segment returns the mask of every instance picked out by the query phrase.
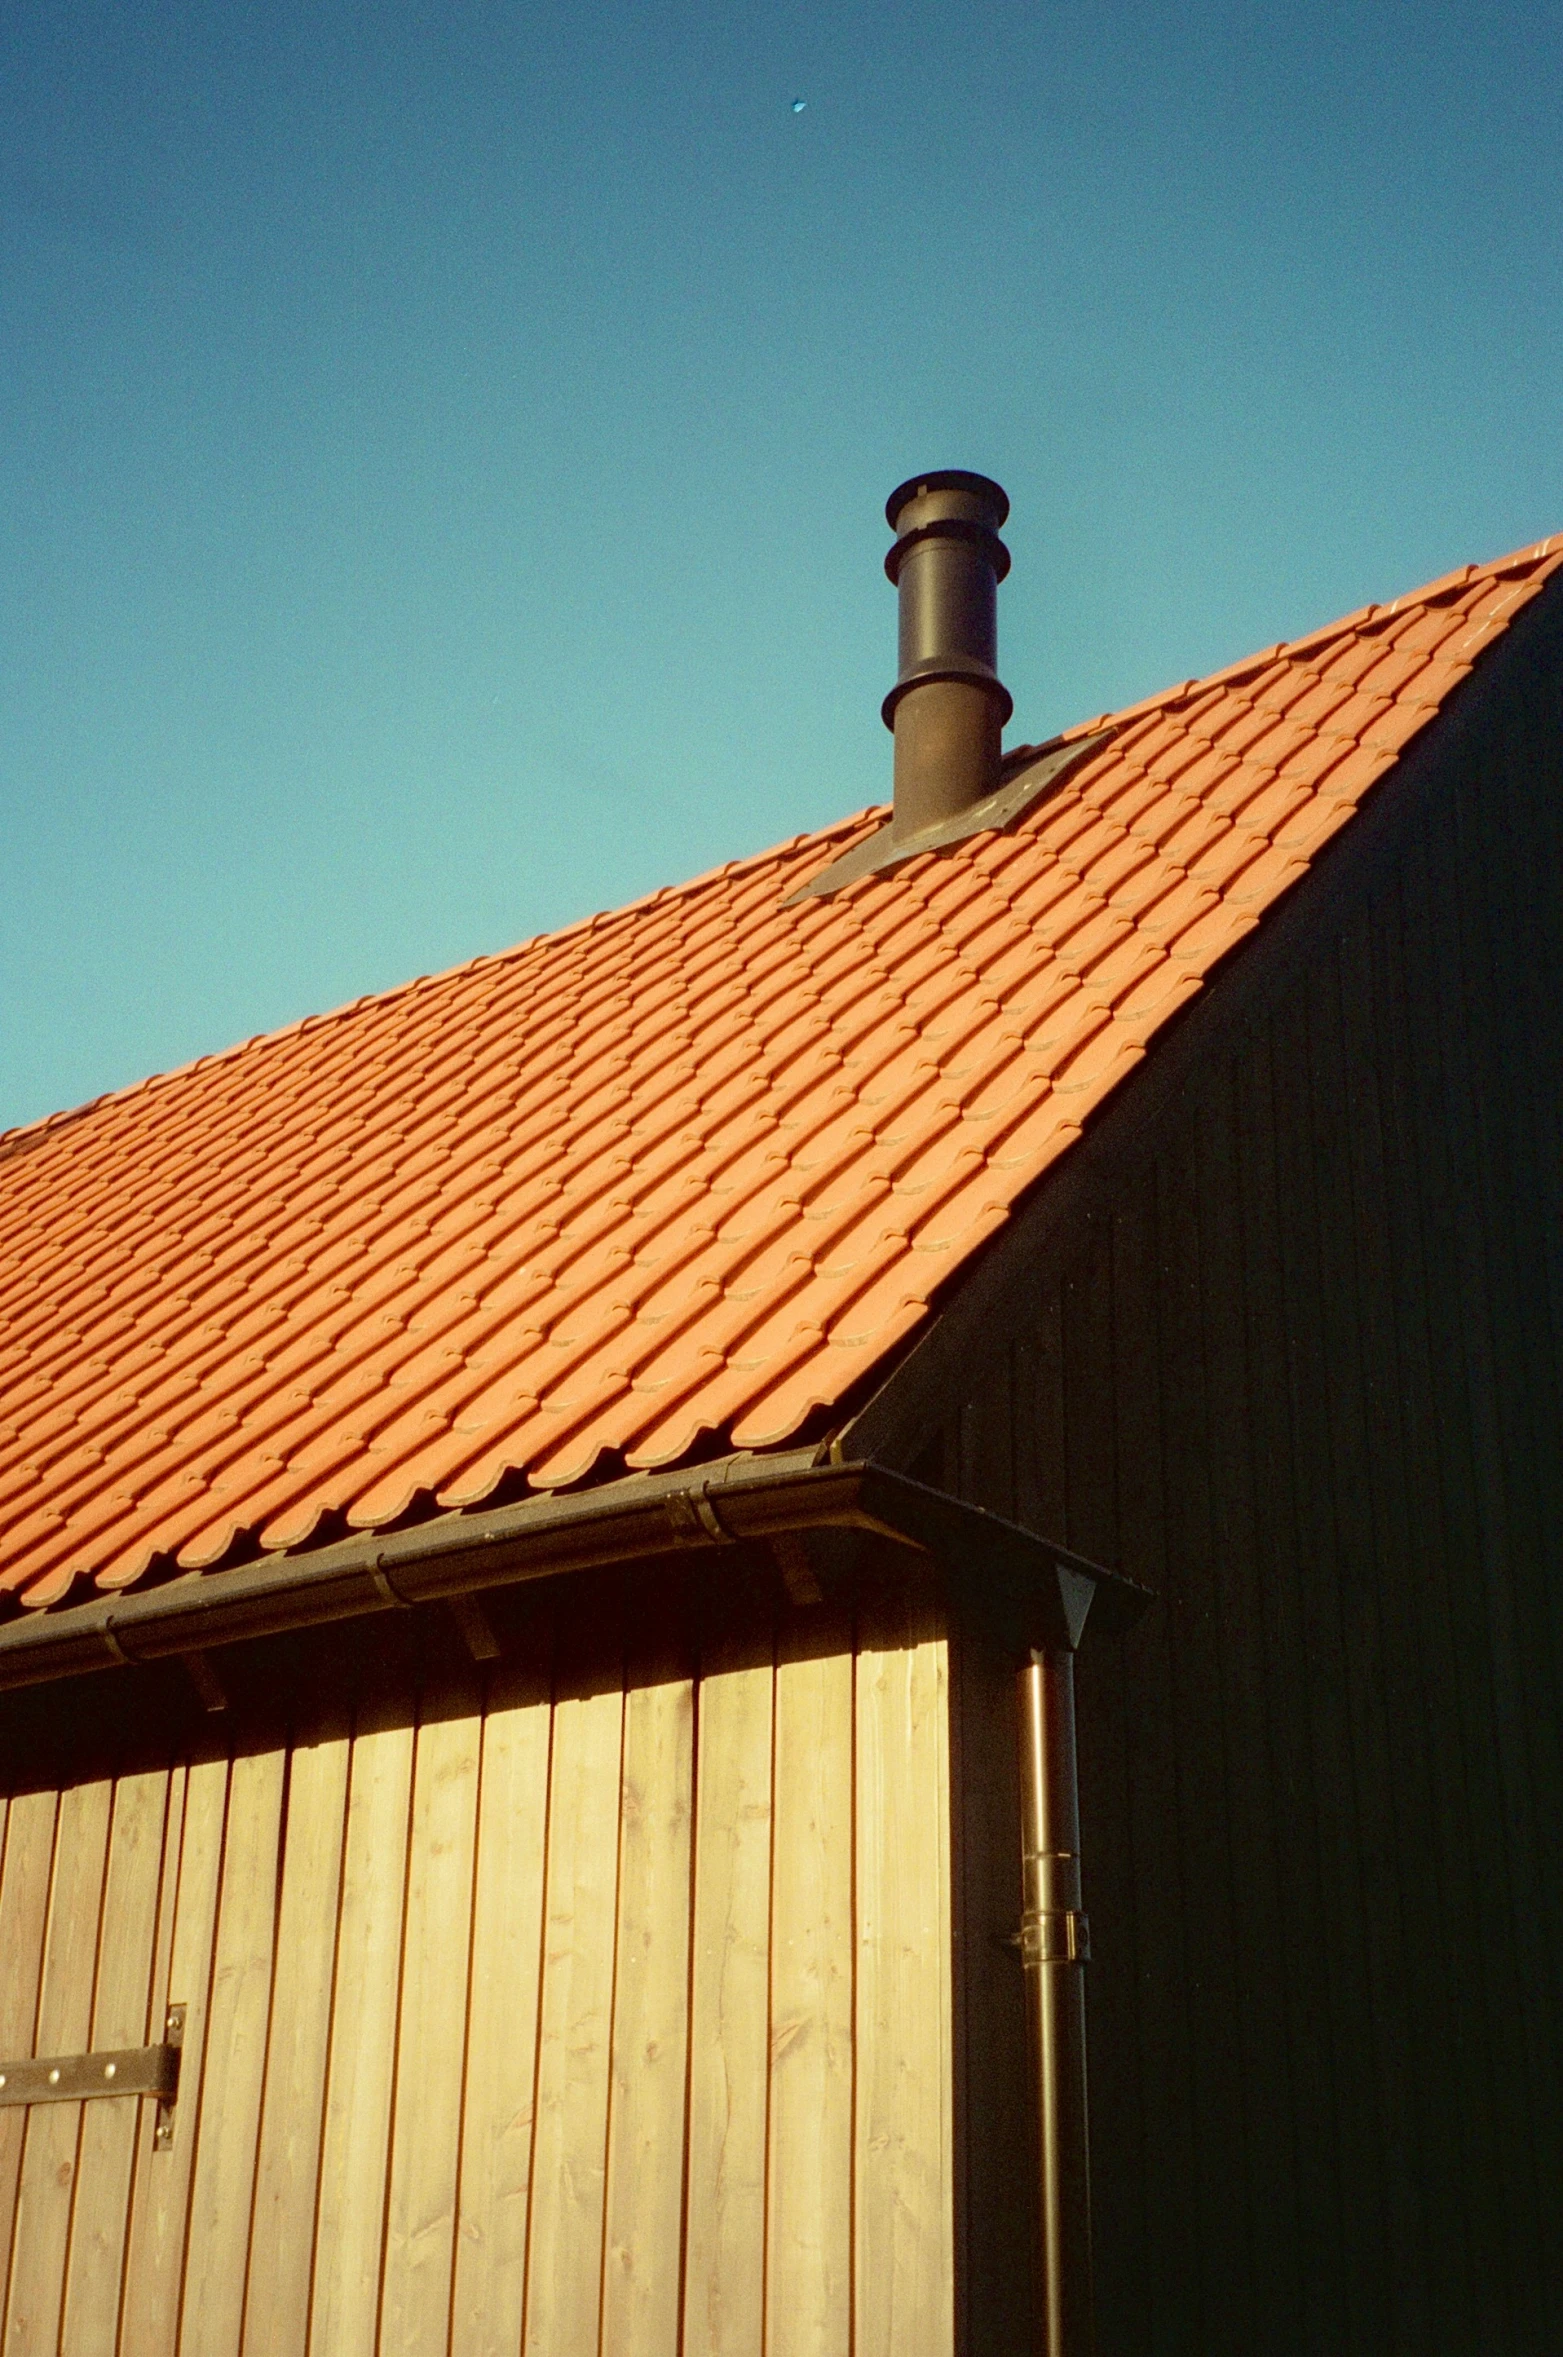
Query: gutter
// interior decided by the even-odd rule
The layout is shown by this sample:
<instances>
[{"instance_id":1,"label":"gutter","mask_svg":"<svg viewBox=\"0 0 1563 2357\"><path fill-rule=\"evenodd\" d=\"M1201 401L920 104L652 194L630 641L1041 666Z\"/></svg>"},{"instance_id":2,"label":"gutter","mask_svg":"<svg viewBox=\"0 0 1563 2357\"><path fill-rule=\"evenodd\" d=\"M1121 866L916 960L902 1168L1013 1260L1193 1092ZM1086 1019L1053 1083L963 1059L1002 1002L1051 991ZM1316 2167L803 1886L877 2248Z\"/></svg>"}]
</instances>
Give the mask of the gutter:
<instances>
[{"instance_id":1,"label":"gutter","mask_svg":"<svg viewBox=\"0 0 1563 2357\"><path fill-rule=\"evenodd\" d=\"M1092 1597L1099 1594L1098 1620L1131 1617L1145 1597L1134 1585L1018 1526L872 1462L836 1463L811 1450L765 1457L733 1457L694 1472L634 1476L582 1493L542 1496L490 1512L460 1513L384 1536L375 1534L226 1571L185 1574L142 1592L39 1612L0 1625L0 1691L172 1657L188 1657L231 1644L400 1608L450 1601L486 1590L677 1553L767 1542L829 1528L870 1532L938 1558L1015 1624L1017 1644L1073 1648Z\"/></svg>"}]
</instances>

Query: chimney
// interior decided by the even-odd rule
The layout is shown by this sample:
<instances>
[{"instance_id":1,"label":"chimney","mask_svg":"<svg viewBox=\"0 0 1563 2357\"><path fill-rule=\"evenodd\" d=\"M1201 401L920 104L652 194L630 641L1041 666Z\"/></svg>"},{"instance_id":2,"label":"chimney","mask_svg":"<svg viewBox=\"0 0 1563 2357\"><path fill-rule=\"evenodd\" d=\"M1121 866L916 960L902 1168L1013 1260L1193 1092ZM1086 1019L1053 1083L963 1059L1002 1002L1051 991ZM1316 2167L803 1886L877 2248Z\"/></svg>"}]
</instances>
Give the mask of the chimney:
<instances>
[{"instance_id":1,"label":"chimney","mask_svg":"<svg viewBox=\"0 0 1563 2357\"><path fill-rule=\"evenodd\" d=\"M1009 571L1009 552L997 535L1009 512L1008 498L999 485L976 473L950 469L913 477L898 487L886 505L886 518L897 537L886 559L886 572L899 593L899 677L881 709L894 737L893 835L904 844L958 819L988 796L999 783L1001 732L1014 707L996 672L996 587Z\"/></svg>"},{"instance_id":2,"label":"chimney","mask_svg":"<svg viewBox=\"0 0 1563 2357\"><path fill-rule=\"evenodd\" d=\"M881 709L895 739L893 809L888 823L860 840L791 893L787 904L831 895L911 860L943 856L973 834L1012 827L1073 768L1105 743L1108 732L1016 747L1001 761L1001 735L1013 702L996 673L996 587L1009 570L1009 555L997 532L1008 516L1008 499L996 482L959 469L911 477L892 494L885 512L896 537L885 568L899 592L899 677Z\"/></svg>"}]
</instances>

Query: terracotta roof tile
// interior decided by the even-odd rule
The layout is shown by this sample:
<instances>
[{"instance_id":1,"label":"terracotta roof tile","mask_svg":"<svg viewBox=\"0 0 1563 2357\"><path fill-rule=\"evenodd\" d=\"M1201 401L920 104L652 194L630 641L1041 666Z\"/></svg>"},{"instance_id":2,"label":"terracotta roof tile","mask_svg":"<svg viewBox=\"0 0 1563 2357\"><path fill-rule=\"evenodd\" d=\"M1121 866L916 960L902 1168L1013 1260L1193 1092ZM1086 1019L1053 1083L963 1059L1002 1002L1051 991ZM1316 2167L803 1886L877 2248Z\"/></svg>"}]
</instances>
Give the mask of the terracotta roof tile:
<instances>
[{"instance_id":1,"label":"terracotta roof tile","mask_svg":"<svg viewBox=\"0 0 1563 2357\"><path fill-rule=\"evenodd\" d=\"M66 1599L84 1576L113 1589L177 1564L192 1570L439 1506L480 1504L501 1483L547 1486L723 1447L773 1447L843 1413L1218 964L1288 889L1563 557L1548 541L1068 731L1113 734L1018 824L821 899L785 905L800 883L882 822L874 810L509 952L291 1027L0 1142L0 1589L36 1607Z\"/></svg>"},{"instance_id":2,"label":"terracotta roof tile","mask_svg":"<svg viewBox=\"0 0 1563 2357\"><path fill-rule=\"evenodd\" d=\"M1234 871L1224 888L1223 899L1234 910L1264 909L1305 871L1307 863L1299 853L1270 843L1259 843L1248 863Z\"/></svg>"}]
</instances>

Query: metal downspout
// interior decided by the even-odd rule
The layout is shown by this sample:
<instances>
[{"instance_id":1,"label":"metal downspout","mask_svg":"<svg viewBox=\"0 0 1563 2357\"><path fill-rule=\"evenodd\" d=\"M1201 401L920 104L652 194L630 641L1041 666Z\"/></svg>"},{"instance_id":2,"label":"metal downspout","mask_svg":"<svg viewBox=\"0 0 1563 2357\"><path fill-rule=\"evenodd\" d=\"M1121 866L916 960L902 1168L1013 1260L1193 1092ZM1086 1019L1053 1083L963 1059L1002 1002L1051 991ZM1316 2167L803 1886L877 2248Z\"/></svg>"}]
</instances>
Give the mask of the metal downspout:
<instances>
[{"instance_id":1,"label":"metal downspout","mask_svg":"<svg viewBox=\"0 0 1563 2357\"><path fill-rule=\"evenodd\" d=\"M1088 1929L1082 1906L1073 1652L1035 1649L1019 1676L1023 1906L1020 1947L1025 1976L1029 2055L1037 2122L1042 2325L1039 2347L1046 2357L1089 2357L1093 2341L1084 1965L1089 1955Z\"/></svg>"}]
</instances>

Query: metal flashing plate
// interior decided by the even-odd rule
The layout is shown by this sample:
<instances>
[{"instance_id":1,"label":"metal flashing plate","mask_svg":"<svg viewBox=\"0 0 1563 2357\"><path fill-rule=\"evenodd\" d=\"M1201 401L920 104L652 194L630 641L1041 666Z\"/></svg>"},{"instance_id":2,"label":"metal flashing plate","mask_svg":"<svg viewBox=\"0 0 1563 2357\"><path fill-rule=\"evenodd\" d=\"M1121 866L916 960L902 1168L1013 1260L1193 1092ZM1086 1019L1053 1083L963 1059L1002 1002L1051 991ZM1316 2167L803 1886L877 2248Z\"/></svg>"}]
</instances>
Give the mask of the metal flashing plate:
<instances>
[{"instance_id":1,"label":"metal flashing plate","mask_svg":"<svg viewBox=\"0 0 1563 2357\"><path fill-rule=\"evenodd\" d=\"M1109 741L1111 730L1062 744L1040 748L987 796L967 810L914 836L896 836L893 820L834 861L791 896L784 906L812 897L827 897L869 875L885 872L916 857L940 853L980 832L1007 830L1084 759Z\"/></svg>"}]
</instances>

